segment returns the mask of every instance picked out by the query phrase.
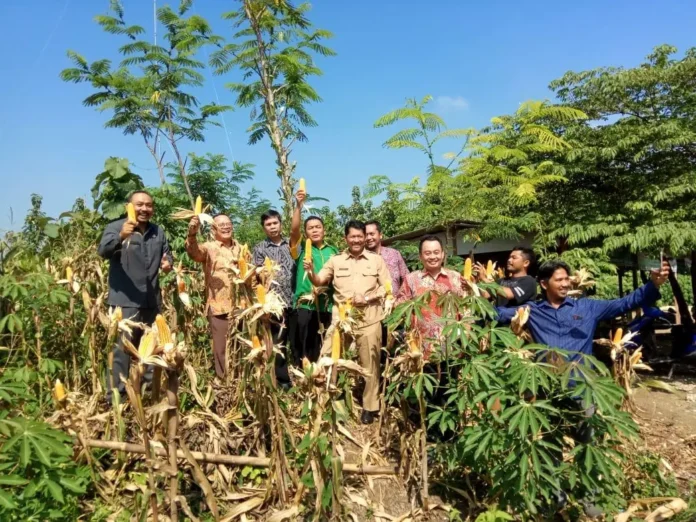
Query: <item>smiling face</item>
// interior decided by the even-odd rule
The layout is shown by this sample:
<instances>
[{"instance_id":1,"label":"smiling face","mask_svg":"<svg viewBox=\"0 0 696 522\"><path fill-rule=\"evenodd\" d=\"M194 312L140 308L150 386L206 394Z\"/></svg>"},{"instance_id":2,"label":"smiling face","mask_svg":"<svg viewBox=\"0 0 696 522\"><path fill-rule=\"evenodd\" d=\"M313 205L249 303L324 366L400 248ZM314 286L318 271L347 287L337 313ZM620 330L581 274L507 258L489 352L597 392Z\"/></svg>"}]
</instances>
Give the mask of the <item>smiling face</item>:
<instances>
[{"instance_id":1,"label":"smiling face","mask_svg":"<svg viewBox=\"0 0 696 522\"><path fill-rule=\"evenodd\" d=\"M420 259L426 271L436 271L441 268L444 258L444 252L442 246L438 241L433 240L431 241L424 241L420 250Z\"/></svg>"},{"instance_id":2,"label":"smiling face","mask_svg":"<svg viewBox=\"0 0 696 522\"><path fill-rule=\"evenodd\" d=\"M130 202L133 204L136 213L136 217L138 224L147 224L153 216L154 210L154 202L151 196L145 193L136 193L132 195Z\"/></svg>"},{"instance_id":3,"label":"smiling face","mask_svg":"<svg viewBox=\"0 0 696 522\"><path fill-rule=\"evenodd\" d=\"M276 240L280 237L282 228L281 225L281 221L276 217L270 217L264 221L263 226L264 230L269 240Z\"/></svg>"},{"instance_id":4,"label":"smiling face","mask_svg":"<svg viewBox=\"0 0 696 522\"><path fill-rule=\"evenodd\" d=\"M305 233L306 237L310 239L314 245L321 244L323 241L325 236L325 232L323 224L319 219L309 219L305 225Z\"/></svg>"},{"instance_id":5,"label":"smiling face","mask_svg":"<svg viewBox=\"0 0 696 522\"><path fill-rule=\"evenodd\" d=\"M233 234L233 226L231 221L229 217L225 215L219 215L214 218L213 230L214 234L216 240L225 243L227 243L231 241Z\"/></svg>"},{"instance_id":6,"label":"smiling face","mask_svg":"<svg viewBox=\"0 0 696 522\"><path fill-rule=\"evenodd\" d=\"M542 287L546 292L547 298L550 302L557 302L565 300L571 287L569 275L567 271L563 268L557 268L548 280L542 280L540 283Z\"/></svg>"},{"instance_id":7,"label":"smiling face","mask_svg":"<svg viewBox=\"0 0 696 522\"><path fill-rule=\"evenodd\" d=\"M349 228L348 233L345 237L346 242L350 253L355 256L360 255L363 251L365 247L366 237L364 232L360 229L353 228Z\"/></svg>"},{"instance_id":8,"label":"smiling face","mask_svg":"<svg viewBox=\"0 0 696 522\"><path fill-rule=\"evenodd\" d=\"M366 226L366 246L368 249L373 251L378 249L381 244L382 235L375 224L370 224Z\"/></svg>"}]
</instances>

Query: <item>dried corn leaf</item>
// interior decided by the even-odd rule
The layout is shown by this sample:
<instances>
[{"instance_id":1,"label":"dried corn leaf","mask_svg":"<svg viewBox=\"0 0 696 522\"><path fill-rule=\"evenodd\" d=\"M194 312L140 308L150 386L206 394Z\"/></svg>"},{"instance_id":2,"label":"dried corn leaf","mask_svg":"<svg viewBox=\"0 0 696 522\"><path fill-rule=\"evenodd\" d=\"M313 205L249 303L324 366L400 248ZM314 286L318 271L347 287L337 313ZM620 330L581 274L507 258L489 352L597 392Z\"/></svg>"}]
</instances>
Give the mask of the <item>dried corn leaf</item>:
<instances>
[{"instance_id":1,"label":"dried corn leaf","mask_svg":"<svg viewBox=\"0 0 696 522\"><path fill-rule=\"evenodd\" d=\"M226 517L219 522L232 522L236 518L259 507L263 502L263 498L257 497L253 497L237 505L228 512Z\"/></svg>"},{"instance_id":2,"label":"dried corn leaf","mask_svg":"<svg viewBox=\"0 0 696 522\"><path fill-rule=\"evenodd\" d=\"M666 520L689 508L686 502L680 498L674 498L671 502L656 509L645 518L644 522L660 522Z\"/></svg>"}]
</instances>

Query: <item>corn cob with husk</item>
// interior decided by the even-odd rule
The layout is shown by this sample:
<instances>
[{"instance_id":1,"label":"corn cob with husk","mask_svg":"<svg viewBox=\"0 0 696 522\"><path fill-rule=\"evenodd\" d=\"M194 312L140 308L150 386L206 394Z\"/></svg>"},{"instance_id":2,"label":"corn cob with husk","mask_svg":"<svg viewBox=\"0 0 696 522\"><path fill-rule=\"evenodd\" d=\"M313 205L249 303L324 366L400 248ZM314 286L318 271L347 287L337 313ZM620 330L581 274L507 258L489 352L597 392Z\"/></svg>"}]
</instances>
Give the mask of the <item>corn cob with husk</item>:
<instances>
[{"instance_id":1,"label":"corn cob with husk","mask_svg":"<svg viewBox=\"0 0 696 522\"><path fill-rule=\"evenodd\" d=\"M416 373L422 370L424 362L424 356L420 340L418 333L414 330L409 333L406 339L406 350L404 351L394 359L394 365L399 368L401 373L406 374L411 374Z\"/></svg>"},{"instance_id":2,"label":"corn cob with husk","mask_svg":"<svg viewBox=\"0 0 696 522\"><path fill-rule=\"evenodd\" d=\"M491 260L489 260L486 267L486 273L487 279L493 279L494 277L496 265L498 263L495 263Z\"/></svg>"},{"instance_id":3,"label":"corn cob with husk","mask_svg":"<svg viewBox=\"0 0 696 522\"><path fill-rule=\"evenodd\" d=\"M341 351L341 333L339 328L335 328L333 332L332 341L332 347L331 356L334 363L340 359Z\"/></svg>"},{"instance_id":4,"label":"corn cob with husk","mask_svg":"<svg viewBox=\"0 0 696 522\"><path fill-rule=\"evenodd\" d=\"M300 178L299 181L299 191L307 192L306 191L306 183L304 178Z\"/></svg>"},{"instance_id":5,"label":"corn cob with husk","mask_svg":"<svg viewBox=\"0 0 696 522\"><path fill-rule=\"evenodd\" d=\"M156 328L159 345L163 347L168 345L173 344L173 341L170 329L164 317L160 314L157 314L155 322Z\"/></svg>"},{"instance_id":6,"label":"corn cob with husk","mask_svg":"<svg viewBox=\"0 0 696 522\"><path fill-rule=\"evenodd\" d=\"M311 239L306 239L305 243L304 260L307 261L312 261L312 243Z\"/></svg>"},{"instance_id":7,"label":"corn cob with husk","mask_svg":"<svg viewBox=\"0 0 696 522\"><path fill-rule=\"evenodd\" d=\"M179 208L176 212L171 215L171 218L177 220L189 220L194 217L198 217L201 223L212 224L214 219L210 215L206 213L209 207L207 206L204 207L201 196L197 196L192 210Z\"/></svg>"},{"instance_id":8,"label":"corn cob with husk","mask_svg":"<svg viewBox=\"0 0 696 522\"><path fill-rule=\"evenodd\" d=\"M638 347L632 340L637 334L637 332L624 335L623 329L618 328L611 337L611 339L600 339L595 341L598 345L610 348L610 357L613 362L612 367L612 374L615 380L626 392L623 406L630 411L634 409L631 386L638 369L652 371L652 368L641 362L642 358L642 347ZM636 348L631 354L630 348Z\"/></svg>"},{"instance_id":9,"label":"corn cob with husk","mask_svg":"<svg viewBox=\"0 0 696 522\"><path fill-rule=\"evenodd\" d=\"M188 294L185 281L183 277L182 263L180 262L178 266L175 270L177 287L178 295L182 303L188 308L190 308L191 304L190 298Z\"/></svg>"}]
</instances>

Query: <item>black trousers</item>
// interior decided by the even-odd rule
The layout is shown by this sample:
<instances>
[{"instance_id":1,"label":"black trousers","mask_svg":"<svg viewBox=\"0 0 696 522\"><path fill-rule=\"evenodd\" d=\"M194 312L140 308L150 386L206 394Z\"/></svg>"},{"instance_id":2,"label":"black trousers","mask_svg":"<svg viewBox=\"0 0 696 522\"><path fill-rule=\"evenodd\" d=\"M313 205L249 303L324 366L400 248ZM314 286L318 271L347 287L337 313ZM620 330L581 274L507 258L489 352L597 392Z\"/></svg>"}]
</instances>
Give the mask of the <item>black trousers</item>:
<instances>
[{"instance_id":1,"label":"black trousers","mask_svg":"<svg viewBox=\"0 0 696 522\"><path fill-rule=\"evenodd\" d=\"M280 319L273 318L270 327L274 345L281 345L283 356L276 354L275 359L275 369L277 381L281 385L290 385L290 379L288 369L288 355L287 342L289 338L289 329L293 312L292 308L285 308Z\"/></svg>"},{"instance_id":2,"label":"black trousers","mask_svg":"<svg viewBox=\"0 0 696 522\"><path fill-rule=\"evenodd\" d=\"M306 357L311 362L316 362L320 357L322 345L322 339L320 331L320 325L323 325L325 330L331 325L332 315L330 312L319 312L318 311L299 308L294 311L291 344L293 361L293 365L301 367L302 363L302 359Z\"/></svg>"},{"instance_id":3,"label":"black trousers","mask_svg":"<svg viewBox=\"0 0 696 522\"><path fill-rule=\"evenodd\" d=\"M116 343L114 345L113 352L112 372L108 377L106 398L107 402L111 403L112 393L112 386L117 389L122 396L125 394L125 385L121 378L128 379L131 360L131 356L124 350L124 338L129 339L132 344L137 348L143 333L141 329L133 329L132 335L123 332L119 332ZM153 308L136 308L122 307L123 318L149 325L154 323L158 310ZM152 376L152 369L150 366L143 379L145 381L151 380Z\"/></svg>"}]
</instances>

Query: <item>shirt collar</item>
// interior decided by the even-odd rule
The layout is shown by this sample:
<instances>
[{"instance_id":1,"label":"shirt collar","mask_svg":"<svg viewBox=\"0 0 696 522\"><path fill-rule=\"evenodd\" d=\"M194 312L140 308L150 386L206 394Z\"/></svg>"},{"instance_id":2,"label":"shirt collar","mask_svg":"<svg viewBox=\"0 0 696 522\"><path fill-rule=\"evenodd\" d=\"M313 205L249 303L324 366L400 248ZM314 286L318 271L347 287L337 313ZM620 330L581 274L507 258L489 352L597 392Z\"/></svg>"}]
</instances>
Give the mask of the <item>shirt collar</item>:
<instances>
[{"instance_id":1,"label":"shirt collar","mask_svg":"<svg viewBox=\"0 0 696 522\"><path fill-rule=\"evenodd\" d=\"M213 241L218 245L216 246L222 247L224 248L225 246L223 242L216 239ZM234 248L237 244L235 239L233 238L232 238L230 246L227 248Z\"/></svg>"},{"instance_id":2,"label":"shirt collar","mask_svg":"<svg viewBox=\"0 0 696 522\"><path fill-rule=\"evenodd\" d=\"M443 268L442 267L438 273L435 277L433 277L424 269L421 270L421 273L422 277L428 277L434 280L436 280L441 276L443 276L449 278L449 275L445 272Z\"/></svg>"},{"instance_id":3,"label":"shirt collar","mask_svg":"<svg viewBox=\"0 0 696 522\"><path fill-rule=\"evenodd\" d=\"M567 298L560 304L559 309L565 306L569 306L574 307L577 301L569 297L565 297ZM543 299L540 303L540 306L544 306L549 308L553 308L553 307L547 299Z\"/></svg>"},{"instance_id":4,"label":"shirt collar","mask_svg":"<svg viewBox=\"0 0 696 522\"><path fill-rule=\"evenodd\" d=\"M354 258L354 256L348 251L350 250L345 250L344 253L346 259ZM366 250L367 249L363 249L363 250L358 258L363 258L367 259Z\"/></svg>"}]
</instances>

